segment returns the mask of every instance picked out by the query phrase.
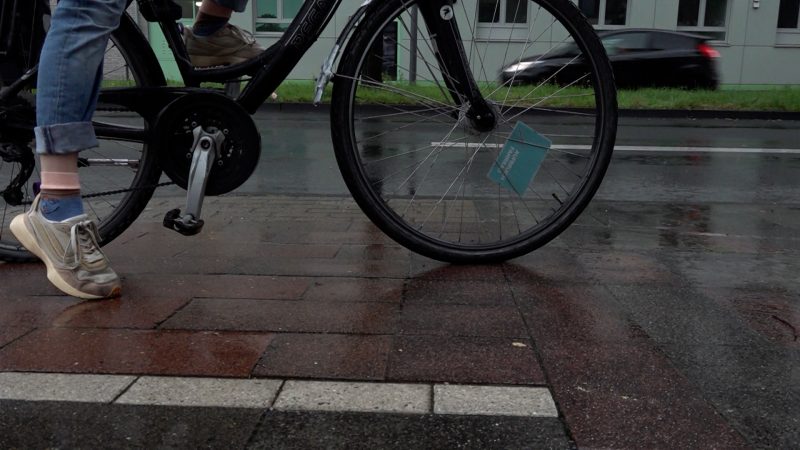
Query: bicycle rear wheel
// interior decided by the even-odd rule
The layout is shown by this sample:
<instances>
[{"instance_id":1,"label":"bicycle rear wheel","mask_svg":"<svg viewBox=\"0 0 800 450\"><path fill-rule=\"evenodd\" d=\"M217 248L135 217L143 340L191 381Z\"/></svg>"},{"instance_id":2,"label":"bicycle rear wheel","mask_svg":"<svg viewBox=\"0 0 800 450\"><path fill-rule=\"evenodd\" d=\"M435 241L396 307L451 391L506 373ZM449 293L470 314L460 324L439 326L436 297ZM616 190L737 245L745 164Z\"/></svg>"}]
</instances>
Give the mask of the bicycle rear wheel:
<instances>
[{"instance_id":1,"label":"bicycle rear wheel","mask_svg":"<svg viewBox=\"0 0 800 450\"><path fill-rule=\"evenodd\" d=\"M83 151L79 156L79 169L86 212L98 225L102 246L120 234L136 219L152 196L161 173L153 149L144 142L145 131L148 125L139 114L119 107L100 103L93 119L96 125L126 126L141 131L142 139L126 140L105 138L98 132L99 147ZM33 183L39 180L38 162L33 157L31 135L0 124L0 188L0 261L30 261L36 259L20 245L9 230L11 219L27 209L34 196ZM113 32L105 54L102 88L159 86L165 84L164 77L145 39L130 18L126 14L117 30ZM34 120L35 93L32 86L7 104L0 105L7 114L12 105L17 120Z\"/></svg>"},{"instance_id":2,"label":"bicycle rear wheel","mask_svg":"<svg viewBox=\"0 0 800 450\"><path fill-rule=\"evenodd\" d=\"M374 4L347 46L334 79L332 131L339 167L357 203L379 228L401 244L428 257L455 263L484 263L501 261L527 253L551 241L575 220L598 190L610 160L616 135L617 107L613 74L605 50L592 27L572 3L564 0L516 0L458 1L453 7L472 74L483 94L500 118L492 131L476 131L466 114L468 106L454 102L446 74L435 59L435 39L429 36L421 15L415 21L417 1L392 0Z\"/></svg>"}]
</instances>

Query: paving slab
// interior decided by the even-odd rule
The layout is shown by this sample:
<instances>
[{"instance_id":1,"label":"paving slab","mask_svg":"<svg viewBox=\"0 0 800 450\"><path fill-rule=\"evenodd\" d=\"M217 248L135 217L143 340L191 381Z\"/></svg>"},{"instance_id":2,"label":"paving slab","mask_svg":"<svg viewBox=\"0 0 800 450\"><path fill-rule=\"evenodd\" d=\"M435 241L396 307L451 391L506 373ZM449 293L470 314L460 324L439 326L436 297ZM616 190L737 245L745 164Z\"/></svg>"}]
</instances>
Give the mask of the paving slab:
<instances>
[{"instance_id":1,"label":"paving slab","mask_svg":"<svg viewBox=\"0 0 800 450\"><path fill-rule=\"evenodd\" d=\"M400 308L399 305L387 303L373 303L351 302L341 304L336 302L284 301L217 298L215 299L195 299L160 326L165 329L294 332L348 333L371 334L391 334L395 328L395 317Z\"/></svg>"},{"instance_id":2,"label":"paving slab","mask_svg":"<svg viewBox=\"0 0 800 450\"><path fill-rule=\"evenodd\" d=\"M528 334L521 316L515 306L456 305L406 305L403 309L399 325L400 333L410 335L433 335L440 334L450 336L514 337L525 338Z\"/></svg>"},{"instance_id":3,"label":"paving slab","mask_svg":"<svg viewBox=\"0 0 800 450\"><path fill-rule=\"evenodd\" d=\"M32 332L0 349L0 370L80 373L241 377L246 377L272 338L269 334L235 333L224 333L205 331L177 331L81 328L43 328Z\"/></svg>"},{"instance_id":4,"label":"paving slab","mask_svg":"<svg viewBox=\"0 0 800 450\"><path fill-rule=\"evenodd\" d=\"M253 376L296 378L315 378L365 380L384 380L386 371L388 355L390 350L392 338L387 335L358 335L307 333L282 333L276 335L253 370Z\"/></svg>"},{"instance_id":5,"label":"paving slab","mask_svg":"<svg viewBox=\"0 0 800 450\"><path fill-rule=\"evenodd\" d=\"M12 326L10 327L6 327L0 328L0 348L31 331L34 328L22 327L16 327Z\"/></svg>"},{"instance_id":6,"label":"paving slab","mask_svg":"<svg viewBox=\"0 0 800 450\"><path fill-rule=\"evenodd\" d=\"M533 343L528 339L472 337L424 336L401 336L395 338L388 362L387 379L393 381L408 381L415 382L428 381L483 384L542 385L546 383L545 376L533 350Z\"/></svg>"},{"instance_id":7,"label":"paving slab","mask_svg":"<svg viewBox=\"0 0 800 450\"><path fill-rule=\"evenodd\" d=\"M61 295L52 287L47 287L46 291L51 291L48 296L18 295L7 294L4 289L0 303L0 328L11 327L44 327L49 325L53 319L71 307L80 304L80 300ZM31 274L27 279L29 284L36 284L33 280L40 280L44 271L44 266L35 274ZM15 275L5 272L6 265L0 266L3 273L3 280L13 279ZM42 285L48 284L42 281Z\"/></svg>"}]
</instances>

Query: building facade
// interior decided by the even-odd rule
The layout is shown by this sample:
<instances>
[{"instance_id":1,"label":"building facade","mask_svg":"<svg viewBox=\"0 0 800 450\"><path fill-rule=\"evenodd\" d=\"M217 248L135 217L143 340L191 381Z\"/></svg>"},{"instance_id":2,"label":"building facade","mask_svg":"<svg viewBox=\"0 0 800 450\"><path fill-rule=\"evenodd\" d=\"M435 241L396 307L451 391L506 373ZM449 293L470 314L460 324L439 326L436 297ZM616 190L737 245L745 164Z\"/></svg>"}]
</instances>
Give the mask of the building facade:
<instances>
[{"instance_id":1,"label":"building facade","mask_svg":"<svg viewBox=\"0 0 800 450\"><path fill-rule=\"evenodd\" d=\"M693 32L714 37L713 45L721 52L720 66L723 85L764 86L800 85L800 0L573 0L599 30L629 28L652 28ZM232 23L252 32L263 46L269 46L278 40L302 4L304 0L250 0L245 13L233 15ZM362 1L346 0L319 40L290 75L290 79L313 79L318 75L320 66L347 20ZM483 13L480 21L507 20L509 15L502 13L512 6L516 10L519 0L461 0L468 10L490 11L488 16ZM156 26L150 24L148 28L151 42L169 75L177 72ZM184 10L185 23L189 24L197 8L195 0L178 0ZM475 30L476 35L482 32L480 22ZM530 17L516 17L516 21L530 20ZM499 11L498 17L492 17L492 10ZM528 8L526 14L532 14L532 8Z\"/></svg>"}]
</instances>

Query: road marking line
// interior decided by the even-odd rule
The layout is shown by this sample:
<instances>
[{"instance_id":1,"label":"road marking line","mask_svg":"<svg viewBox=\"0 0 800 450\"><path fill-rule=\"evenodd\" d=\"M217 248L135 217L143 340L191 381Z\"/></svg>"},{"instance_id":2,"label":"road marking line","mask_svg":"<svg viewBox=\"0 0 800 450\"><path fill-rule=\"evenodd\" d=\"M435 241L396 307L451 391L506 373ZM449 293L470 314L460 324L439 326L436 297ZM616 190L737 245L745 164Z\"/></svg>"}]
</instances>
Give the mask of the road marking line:
<instances>
[{"instance_id":1,"label":"road marking line","mask_svg":"<svg viewBox=\"0 0 800 450\"><path fill-rule=\"evenodd\" d=\"M277 410L298 411L328 411L385 413L547 417L557 417L558 413L550 391L543 387L460 385L341 381L207 378L43 373L0 372L0 400L89 402L130 405L235 408L266 409L272 407Z\"/></svg>"},{"instance_id":2,"label":"road marking line","mask_svg":"<svg viewBox=\"0 0 800 450\"><path fill-rule=\"evenodd\" d=\"M800 149L776 148L742 148L720 147L673 146L644 146L616 145L614 151L621 152L652 152L675 153L724 153L747 154L800 154ZM475 148L484 147L488 149L493 149L502 148L503 144L473 142L475 143L457 142L432 142L431 145L442 148ZM550 149L559 150L590 150L592 146L586 145L555 144Z\"/></svg>"},{"instance_id":3,"label":"road marking line","mask_svg":"<svg viewBox=\"0 0 800 450\"><path fill-rule=\"evenodd\" d=\"M619 145L615 147L615 151L636 152L662 152L685 153L725 153L748 154L800 154L800 149L762 148L741 148L719 147L704 147L682 146L671 147L667 146L631 146Z\"/></svg>"}]
</instances>

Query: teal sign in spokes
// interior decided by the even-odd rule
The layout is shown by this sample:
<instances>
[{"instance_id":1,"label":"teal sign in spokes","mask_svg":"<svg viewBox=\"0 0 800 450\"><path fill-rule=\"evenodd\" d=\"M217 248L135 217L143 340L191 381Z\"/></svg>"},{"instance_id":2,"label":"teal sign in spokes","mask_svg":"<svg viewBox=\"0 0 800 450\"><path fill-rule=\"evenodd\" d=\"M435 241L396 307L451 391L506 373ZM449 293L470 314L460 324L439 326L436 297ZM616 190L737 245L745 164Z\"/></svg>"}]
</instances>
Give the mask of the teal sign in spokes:
<instances>
[{"instance_id":1,"label":"teal sign in spokes","mask_svg":"<svg viewBox=\"0 0 800 450\"><path fill-rule=\"evenodd\" d=\"M522 122L518 122L503 147L498 157L490 169L487 175L492 181L507 189L515 192L520 196L524 195L528 187L538 171L552 145L551 141Z\"/></svg>"}]
</instances>

